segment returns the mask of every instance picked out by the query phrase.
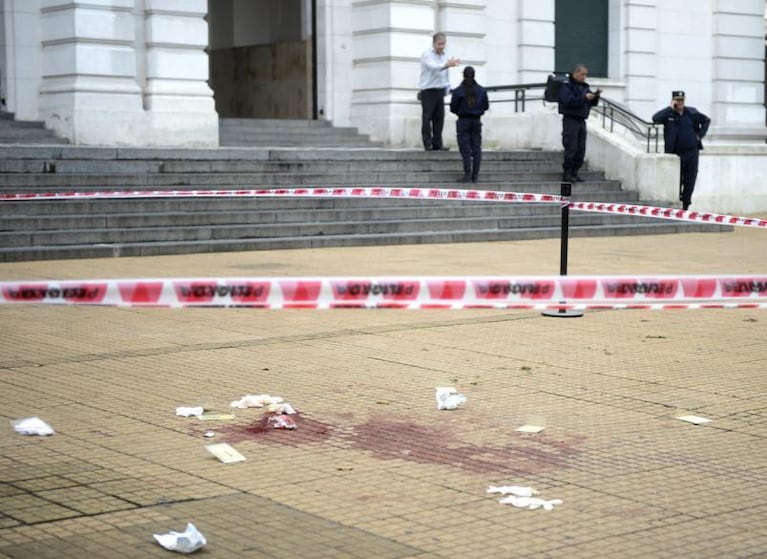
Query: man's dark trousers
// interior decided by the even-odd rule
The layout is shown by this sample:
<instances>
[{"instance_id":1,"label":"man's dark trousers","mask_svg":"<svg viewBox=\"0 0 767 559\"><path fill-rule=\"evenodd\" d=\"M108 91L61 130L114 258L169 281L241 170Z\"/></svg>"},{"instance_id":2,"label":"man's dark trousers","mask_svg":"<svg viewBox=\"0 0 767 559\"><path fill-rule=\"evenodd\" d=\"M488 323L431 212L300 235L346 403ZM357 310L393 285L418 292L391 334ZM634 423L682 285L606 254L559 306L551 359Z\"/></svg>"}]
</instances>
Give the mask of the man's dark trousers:
<instances>
[{"instance_id":1,"label":"man's dark trousers","mask_svg":"<svg viewBox=\"0 0 767 559\"><path fill-rule=\"evenodd\" d=\"M470 174L473 179L477 178L479 172L481 160L481 134L482 124L480 118L468 118L462 117L457 120L457 140L463 163L463 168L466 175Z\"/></svg>"},{"instance_id":2,"label":"man's dark trousers","mask_svg":"<svg viewBox=\"0 0 767 559\"><path fill-rule=\"evenodd\" d=\"M563 169L566 174L577 172L583 164L585 155L586 143L586 123L584 119L564 115L562 121L563 125L562 140L564 151L564 156Z\"/></svg>"},{"instance_id":3,"label":"man's dark trousers","mask_svg":"<svg viewBox=\"0 0 767 559\"><path fill-rule=\"evenodd\" d=\"M438 150L443 149L442 136L444 121L444 98L445 90L442 88L426 89L421 91L422 119L422 136L424 148Z\"/></svg>"},{"instance_id":4,"label":"man's dark trousers","mask_svg":"<svg viewBox=\"0 0 767 559\"><path fill-rule=\"evenodd\" d=\"M680 177L681 182L680 189L680 199L683 203L683 207L687 207L691 204L691 200L695 185L698 171L699 157L699 153L698 149L692 149L676 152L680 159L681 170Z\"/></svg>"}]
</instances>

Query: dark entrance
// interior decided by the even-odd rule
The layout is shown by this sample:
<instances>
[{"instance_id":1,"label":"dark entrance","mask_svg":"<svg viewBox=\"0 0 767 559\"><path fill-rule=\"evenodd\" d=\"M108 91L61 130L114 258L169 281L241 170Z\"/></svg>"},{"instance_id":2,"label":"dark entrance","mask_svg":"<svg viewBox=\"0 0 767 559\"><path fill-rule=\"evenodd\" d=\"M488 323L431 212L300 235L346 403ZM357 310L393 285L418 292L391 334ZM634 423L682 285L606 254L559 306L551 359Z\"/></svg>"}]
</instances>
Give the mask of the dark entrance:
<instances>
[{"instance_id":1,"label":"dark entrance","mask_svg":"<svg viewBox=\"0 0 767 559\"><path fill-rule=\"evenodd\" d=\"M209 83L214 92L216 110L221 118L268 118L311 119L315 113L315 103L313 70L315 66L312 46L314 12L313 4L301 0L208 0L209 49Z\"/></svg>"},{"instance_id":2,"label":"dark entrance","mask_svg":"<svg viewBox=\"0 0 767 559\"><path fill-rule=\"evenodd\" d=\"M582 63L588 66L590 76L607 77L608 65L608 0L556 0L555 7L555 70L559 72L569 72L575 64Z\"/></svg>"}]
</instances>

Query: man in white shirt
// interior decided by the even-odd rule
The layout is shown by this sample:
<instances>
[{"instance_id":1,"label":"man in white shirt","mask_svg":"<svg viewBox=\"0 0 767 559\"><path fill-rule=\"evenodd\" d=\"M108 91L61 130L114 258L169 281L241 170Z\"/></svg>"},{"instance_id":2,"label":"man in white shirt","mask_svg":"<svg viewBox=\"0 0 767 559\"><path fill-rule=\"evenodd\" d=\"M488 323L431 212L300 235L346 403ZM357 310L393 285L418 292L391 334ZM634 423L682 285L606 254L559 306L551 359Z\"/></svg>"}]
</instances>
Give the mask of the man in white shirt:
<instances>
[{"instance_id":1,"label":"man in white shirt","mask_svg":"<svg viewBox=\"0 0 767 559\"><path fill-rule=\"evenodd\" d=\"M425 150L448 150L442 143L442 133L444 122L444 98L449 92L450 87L448 69L460 65L460 60L454 57L449 58L445 52L446 37L444 33L439 32L433 35L433 47L421 55L421 70L419 84L419 97L422 108L422 137Z\"/></svg>"}]
</instances>

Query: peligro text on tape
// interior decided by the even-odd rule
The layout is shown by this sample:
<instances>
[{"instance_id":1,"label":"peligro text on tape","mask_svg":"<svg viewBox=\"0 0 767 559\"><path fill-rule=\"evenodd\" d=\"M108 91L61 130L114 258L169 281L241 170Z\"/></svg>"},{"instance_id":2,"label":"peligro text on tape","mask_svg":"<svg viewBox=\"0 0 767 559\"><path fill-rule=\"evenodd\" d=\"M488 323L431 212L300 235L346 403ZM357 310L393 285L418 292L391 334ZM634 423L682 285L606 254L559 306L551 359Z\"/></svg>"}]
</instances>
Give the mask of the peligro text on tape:
<instances>
[{"instance_id":1,"label":"peligro text on tape","mask_svg":"<svg viewBox=\"0 0 767 559\"><path fill-rule=\"evenodd\" d=\"M396 198L507 202L566 203L569 199L556 195L485 190L421 188L368 187L317 187L311 188L239 189L229 190L225 189L203 190L192 189L178 190L118 190L14 193L0 193L0 201L84 199L129 199L152 198L200 198L223 197L300 197L361 198Z\"/></svg>"},{"instance_id":2,"label":"peligro text on tape","mask_svg":"<svg viewBox=\"0 0 767 559\"><path fill-rule=\"evenodd\" d=\"M322 309L337 308L405 308L409 309L516 308L564 308L568 305L605 308L701 308L712 305L760 307L767 302L767 276L733 275L727 276L622 276L418 277L393 278L385 277L330 277L138 279L0 282L0 304L72 304L117 306L214 307L251 307L271 309L306 308Z\"/></svg>"}]
</instances>

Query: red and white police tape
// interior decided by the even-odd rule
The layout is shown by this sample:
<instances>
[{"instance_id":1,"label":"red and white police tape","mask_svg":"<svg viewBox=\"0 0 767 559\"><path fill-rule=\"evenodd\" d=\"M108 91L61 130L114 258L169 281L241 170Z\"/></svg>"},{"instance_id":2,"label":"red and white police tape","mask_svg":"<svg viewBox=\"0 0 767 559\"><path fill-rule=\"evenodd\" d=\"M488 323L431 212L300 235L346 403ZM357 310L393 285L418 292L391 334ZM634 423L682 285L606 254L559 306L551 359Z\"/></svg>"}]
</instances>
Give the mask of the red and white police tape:
<instances>
[{"instance_id":1,"label":"red and white police tape","mask_svg":"<svg viewBox=\"0 0 767 559\"><path fill-rule=\"evenodd\" d=\"M568 198L557 195L481 190L418 188L346 187L313 187L307 188L250 189L174 190L136 190L0 193L0 201L96 199L184 198L241 197L304 197L327 198L384 198L503 202L517 203L522 202L568 204L570 209L577 211L643 216L655 218L737 226L767 228L767 220L727 215L650 206L591 202L571 202Z\"/></svg>"},{"instance_id":2,"label":"red and white police tape","mask_svg":"<svg viewBox=\"0 0 767 559\"><path fill-rule=\"evenodd\" d=\"M623 204L616 204L589 202L569 202L569 208L578 211L632 215L665 219L681 220L715 224L752 227L767 228L767 220L693 211L650 206Z\"/></svg>"},{"instance_id":3,"label":"red and white police tape","mask_svg":"<svg viewBox=\"0 0 767 559\"><path fill-rule=\"evenodd\" d=\"M566 203L568 199L557 195L481 190L421 188L367 187L313 187L308 188L242 189L226 190L222 189L210 190L134 190L4 193L0 193L0 201L43 200L86 199L170 198L251 197L304 197L355 198L403 198L511 202Z\"/></svg>"},{"instance_id":4,"label":"red and white police tape","mask_svg":"<svg viewBox=\"0 0 767 559\"><path fill-rule=\"evenodd\" d=\"M0 282L0 304L70 304L140 307L251 307L269 309L393 308L416 309L457 309L480 308L508 309L597 308L767 308L767 276L734 275L730 276L624 276L416 277L409 278L371 277L336 278L332 277L155 279L77 280Z\"/></svg>"}]
</instances>

